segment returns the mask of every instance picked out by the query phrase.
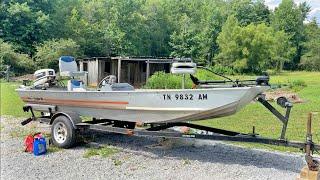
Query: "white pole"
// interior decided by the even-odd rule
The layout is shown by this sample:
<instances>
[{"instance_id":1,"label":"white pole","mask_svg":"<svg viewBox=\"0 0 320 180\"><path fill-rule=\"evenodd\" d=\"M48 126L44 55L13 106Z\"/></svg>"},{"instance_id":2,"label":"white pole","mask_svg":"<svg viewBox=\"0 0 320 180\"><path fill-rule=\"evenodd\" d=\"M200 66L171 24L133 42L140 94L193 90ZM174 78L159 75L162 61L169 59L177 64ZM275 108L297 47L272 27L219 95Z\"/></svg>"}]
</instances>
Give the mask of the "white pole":
<instances>
[{"instance_id":1,"label":"white pole","mask_svg":"<svg viewBox=\"0 0 320 180\"><path fill-rule=\"evenodd\" d=\"M185 74L183 74L182 85L182 89L185 89Z\"/></svg>"}]
</instances>

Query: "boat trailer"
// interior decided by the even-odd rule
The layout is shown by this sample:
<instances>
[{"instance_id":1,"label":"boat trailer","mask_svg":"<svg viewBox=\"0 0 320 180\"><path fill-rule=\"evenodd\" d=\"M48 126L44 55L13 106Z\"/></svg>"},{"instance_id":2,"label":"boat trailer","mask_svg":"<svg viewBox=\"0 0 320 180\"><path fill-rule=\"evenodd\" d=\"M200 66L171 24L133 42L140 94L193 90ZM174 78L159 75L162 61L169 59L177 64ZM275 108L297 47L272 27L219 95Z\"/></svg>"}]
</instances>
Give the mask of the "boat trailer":
<instances>
[{"instance_id":1,"label":"boat trailer","mask_svg":"<svg viewBox=\"0 0 320 180\"><path fill-rule=\"evenodd\" d=\"M131 122L103 119L98 119L94 118L90 121L82 122L80 117L76 114L72 112L59 112L59 107L54 105L27 104L22 108L26 112L31 112L31 117L20 123L25 125L32 121L38 121L41 123L47 123L54 126L55 122L58 117L64 117L72 127L73 132L67 132L70 133L81 133L91 131L95 131L116 133L131 136L142 136L172 138L193 138L207 140L241 142L245 142L266 144L298 148L302 150L303 148L306 154L305 157L309 170L314 171L319 171L320 163L318 159L312 157L313 151L320 152L320 145L315 144L312 140L312 134L311 130L312 120L312 113L309 113L307 124L306 142L288 141L285 137L287 126L292 105L286 98L282 97L277 99L277 104L286 109L284 116L266 100L264 95L260 95L256 100L267 108L282 124L282 131L279 139L275 139L259 136L255 131L255 127L253 127L252 132L247 134L243 133L210 127L184 122L167 123L147 124L140 124L135 122ZM172 129L174 127L186 127L190 128L190 131L186 132L177 131ZM34 113L35 108L37 111L42 110L40 117L36 117ZM70 141L69 144L62 146L64 149L72 146L74 142ZM51 134L56 133L51 126ZM191 131L192 129L197 131Z\"/></svg>"}]
</instances>

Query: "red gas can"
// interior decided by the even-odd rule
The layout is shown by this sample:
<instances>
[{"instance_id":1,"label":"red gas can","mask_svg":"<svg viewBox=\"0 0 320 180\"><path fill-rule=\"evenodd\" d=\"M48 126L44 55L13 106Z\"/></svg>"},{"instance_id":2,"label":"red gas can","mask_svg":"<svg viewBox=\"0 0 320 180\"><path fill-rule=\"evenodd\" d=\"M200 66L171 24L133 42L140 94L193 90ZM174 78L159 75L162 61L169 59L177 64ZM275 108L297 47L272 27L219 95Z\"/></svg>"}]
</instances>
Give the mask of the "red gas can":
<instances>
[{"instance_id":1,"label":"red gas can","mask_svg":"<svg viewBox=\"0 0 320 180\"><path fill-rule=\"evenodd\" d=\"M24 142L25 148L25 152L33 152L33 145L34 139L33 135L29 135L25 138Z\"/></svg>"}]
</instances>

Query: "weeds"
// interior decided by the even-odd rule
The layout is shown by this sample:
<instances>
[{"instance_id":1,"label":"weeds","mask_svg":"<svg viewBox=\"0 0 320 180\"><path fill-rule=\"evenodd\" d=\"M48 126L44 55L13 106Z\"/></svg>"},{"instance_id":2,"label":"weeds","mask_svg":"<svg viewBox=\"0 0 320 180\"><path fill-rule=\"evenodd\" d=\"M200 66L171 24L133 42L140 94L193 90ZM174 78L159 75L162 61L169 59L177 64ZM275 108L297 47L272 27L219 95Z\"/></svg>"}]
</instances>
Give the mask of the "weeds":
<instances>
[{"instance_id":1,"label":"weeds","mask_svg":"<svg viewBox=\"0 0 320 180\"><path fill-rule=\"evenodd\" d=\"M115 166L120 166L124 163L123 162L117 159L112 159L113 162Z\"/></svg>"},{"instance_id":2,"label":"weeds","mask_svg":"<svg viewBox=\"0 0 320 180\"><path fill-rule=\"evenodd\" d=\"M104 158L109 157L121 151L119 151L119 150L113 147L109 146L103 146L105 147L95 148L91 148L85 152L84 156L82 157L89 158L93 156L100 156Z\"/></svg>"},{"instance_id":3,"label":"weeds","mask_svg":"<svg viewBox=\"0 0 320 180\"><path fill-rule=\"evenodd\" d=\"M296 92L301 90L308 85L306 83L304 80L294 80L292 81L288 81L289 87L291 89Z\"/></svg>"},{"instance_id":4,"label":"weeds","mask_svg":"<svg viewBox=\"0 0 320 180\"><path fill-rule=\"evenodd\" d=\"M183 159L183 164L186 165L190 165L191 163L192 162L188 159Z\"/></svg>"},{"instance_id":5,"label":"weeds","mask_svg":"<svg viewBox=\"0 0 320 180\"><path fill-rule=\"evenodd\" d=\"M52 153L57 152L63 150L63 149L53 145L49 145L48 149L47 147L47 152Z\"/></svg>"},{"instance_id":6,"label":"weeds","mask_svg":"<svg viewBox=\"0 0 320 180\"><path fill-rule=\"evenodd\" d=\"M10 134L11 138L23 138L28 135L37 133L36 128L34 127L27 128L15 127L14 129L10 131L9 136Z\"/></svg>"}]
</instances>

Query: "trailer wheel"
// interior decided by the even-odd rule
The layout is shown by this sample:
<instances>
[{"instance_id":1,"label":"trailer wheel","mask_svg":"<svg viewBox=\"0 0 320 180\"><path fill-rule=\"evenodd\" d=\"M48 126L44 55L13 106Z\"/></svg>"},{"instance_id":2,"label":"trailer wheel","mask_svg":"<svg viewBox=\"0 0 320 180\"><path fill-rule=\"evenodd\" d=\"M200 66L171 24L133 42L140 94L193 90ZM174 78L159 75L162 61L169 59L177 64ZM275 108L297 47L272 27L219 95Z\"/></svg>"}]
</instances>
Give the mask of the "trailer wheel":
<instances>
[{"instance_id":1,"label":"trailer wheel","mask_svg":"<svg viewBox=\"0 0 320 180\"><path fill-rule=\"evenodd\" d=\"M70 119L65 116L61 115L54 119L54 120L51 127L51 132L52 140L53 144L59 147L64 148L69 148L73 146L76 142L76 131L72 124Z\"/></svg>"}]
</instances>

